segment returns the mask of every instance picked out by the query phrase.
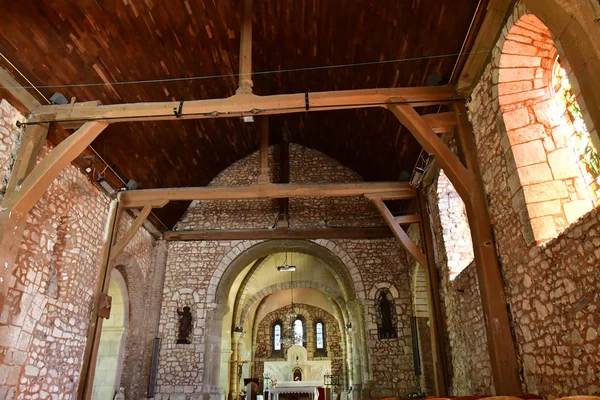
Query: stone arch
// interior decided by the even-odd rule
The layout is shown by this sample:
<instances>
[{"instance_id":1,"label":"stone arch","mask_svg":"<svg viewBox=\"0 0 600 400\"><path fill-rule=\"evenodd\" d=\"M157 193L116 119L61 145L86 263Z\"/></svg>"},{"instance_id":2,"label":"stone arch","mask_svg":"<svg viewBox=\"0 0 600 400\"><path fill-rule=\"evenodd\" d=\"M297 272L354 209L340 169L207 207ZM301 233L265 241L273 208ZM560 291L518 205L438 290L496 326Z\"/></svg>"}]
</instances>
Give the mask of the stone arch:
<instances>
[{"instance_id":1,"label":"stone arch","mask_svg":"<svg viewBox=\"0 0 600 400\"><path fill-rule=\"evenodd\" d=\"M527 9L539 18L550 30L554 35L557 49L563 58L568 60L571 68L569 78L572 83L577 86L575 90L579 105L585 110L584 117L592 135L596 148L600 150L600 138L597 128L600 124L600 40L600 25L591 17L600 15L600 4L595 5L591 2L574 2L570 0L523 0Z\"/></svg>"},{"instance_id":2,"label":"stone arch","mask_svg":"<svg viewBox=\"0 0 600 400\"><path fill-rule=\"evenodd\" d=\"M282 282L262 289L260 292L255 294L246 301L241 309L241 313L236 322L235 321L235 326L241 325L241 321L244 321L253 305L254 305L271 294L281 290L290 289L292 286L290 282ZM328 296L334 291L330 287L313 281L294 281L293 288L309 288L318 290L325 294L329 300L338 304L343 304L344 300L341 296L335 297Z\"/></svg>"},{"instance_id":3,"label":"stone arch","mask_svg":"<svg viewBox=\"0 0 600 400\"><path fill-rule=\"evenodd\" d=\"M560 43L544 23L528 10L523 3L519 3L507 23L505 33L499 41L492 60L494 88L502 114L501 132L503 133L502 144L506 152L509 178L509 189L513 198L511 207L518 213L524 237L528 243L543 243L554 238L573 222L593 208L596 198L587 186L585 167L580 163L571 143L576 131L568 117L566 107L559 102L551 89L552 73L557 54L566 68L580 104L584 105L582 111L588 124L592 123L582 98L577 79L569 67L570 60L563 55Z\"/></svg>"},{"instance_id":4,"label":"stone arch","mask_svg":"<svg viewBox=\"0 0 600 400\"><path fill-rule=\"evenodd\" d=\"M375 301L377 298L378 293L382 291L388 291L390 294L392 299L397 299L399 295L398 291L395 286L390 283L386 282L379 282L374 284L372 288L369 293L369 299Z\"/></svg>"},{"instance_id":5,"label":"stone arch","mask_svg":"<svg viewBox=\"0 0 600 400\"><path fill-rule=\"evenodd\" d=\"M446 175L441 169L436 184L436 191L438 199L439 216L442 229L443 242L446 253L448 271L450 280L452 280L470 264L474 261L474 254L470 228L466 212L465 204Z\"/></svg>"},{"instance_id":6,"label":"stone arch","mask_svg":"<svg viewBox=\"0 0 600 400\"><path fill-rule=\"evenodd\" d=\"M330 268L332 273L340 285L344 299L348 307L348 315L353 328L350 340L353 346L352 353L356 355L353 367L353 380L355 389L360 391L364 382L368 381L368 372L369 366L366 348L366 334L364 316L361 311L362 306L360 299L364 299L364 286L358 269L348 254L341 248L329 240L273 240L269 241L247 241L239 242L228 254L223 257L212 276L207 289L206 298L207 305L213 309L206 313L206 359L220 360L222 326L225 314L230 310L226 303L229 292L235 279L243 269L253 261L274 252L286 251L308 254L319 258ZM204 368L203 379L203 393L219 393L222 380L218 367Z\"/></svg>"},{"instance_id":7,"label":"stone arch","mask_svg":"<svg viewBox=\"0 0 600 400\"><path fill-rule=\"evenodd\" d=\"M125 352L128 334L129 320L129 299L127 285L123 276L117 269L113 269L111 273L110 285L108 293L112 298L111 316L103 322L94 378L92 399L97 400L113 397L121 385L121 377L124 370L124 366Z\"/></svg>"},{"instance_id":8,"label":"stone arch","mask_svg":"<svg viewBox=\"0 0 600 400\"><path fill-rule=\"evenodd\" d=\"M310 254L320 258L324 261L332 260L337 265L343 265L348 271L351 279L347 279L347 283L353 288L357 298L361 299L365 299L364 287L360 273L357 266L345 250L331 241L326 239L318 239L309 241L292 240L274 241L244 241L240 242L229 251L220 261L212 276L207 290L206 299L206 303L215 303L217 289L221 284L226 270L232 262L244 252L259 244L266 244L274 250L278 247L273 244L277 243L283 246L290 246L288 251L295 251ZM317 244L319 247L311 247L309 243ZM316 253L319 253L328 259L321 258ZM257 254L262 254L262 252L255 250ZM322 250L315 250L320 247ZM343 289L346 286L340 285ZM254 260L248 260L249 263Z\"/></svg>"},{"instance_id":9,"label":"stone arch","mask_svg":"<svg viewBox=\"0 0 600 400\"><path fill-rule=\"evenodd\" d=\"M127 311L128 321L129 319L127 340L125 343L125 354L123 362L123 372L121 376L121 382L120 386L124 386L126 396L132 396L136 393L144 392L146 389L144 381L145 372L143 367L146 347L144 342L146 313L146 294L144 290L145 284L145 280L141 268L130 253L124 251L115 261L113 270L118 272L122 277L127 287L129 302L129 307Z\"/></svg>"}]
</instances>

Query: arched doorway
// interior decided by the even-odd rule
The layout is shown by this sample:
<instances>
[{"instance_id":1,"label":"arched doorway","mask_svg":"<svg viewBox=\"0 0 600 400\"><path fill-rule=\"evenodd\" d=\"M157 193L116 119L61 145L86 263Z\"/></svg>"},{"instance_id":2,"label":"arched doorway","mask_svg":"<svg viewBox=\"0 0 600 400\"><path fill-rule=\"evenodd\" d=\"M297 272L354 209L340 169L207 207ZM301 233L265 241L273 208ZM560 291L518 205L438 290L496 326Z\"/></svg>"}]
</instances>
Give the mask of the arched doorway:
<instances>
[{"instance_id":1,"label":"arched doorway","mask_svg":"<svg viewBox=\"0 0 600 400\"><path fill-rule=\"evenodd\" d=\"M353 265L346 266L335 252L331 250L331 245L326 247L311 241L287 240L262 242L239 254L216 278L218 284L214 299L214 310L206 315L207 327L206 359L219 360L204 369L204 393L215 393L218 388L227 388L228 395L240 390L240 373L245 377L257 372L252 370L256 332L261 319L272 313L289 306L291 282L265 282L266 287L254 288L252 283L257 281L250 272L259 260L278 254L293 253L319 263L320 268L327 276L298 275L293 284L294 290L299 296L303 289L306 293L305 300L298 298L298 302L307 304L298 307L317 307L319 313L326 309L332 318L325 328L332 341L336 335L332 332L339 332L343 357L339 362L344 375L340 381L346 389L352 387L358 397L364 383L369 380L369 368L365 334L364 305L357 295L357 287L362 287L359 274L352 270ZM313 354L317 354L316 347L316 318L311 317L305 323L308 346ZM269 341L276 336L277 323L281 316L276 316L263 325L274 331L265 334ZM322 361L313 359L316 355L310 355L307 362ZM287 327L285 318L280 331ZM274 267L271 275L280 274ZM293 380L291 374L286 380ZM245 290L244 284L251 288ZM303 375L303 380L309 379Z\"/></svg>"},{"instance_id":2,"label":"arched doorway","mask_svg":"<svg viewBox=\"0 0 600 400\"><path fill-rule=\"evenodd\" d=\"M112 302L110 318L103 321L102 329L94 378L92 400L103 400L112 399L119 388L120 384L125 352L125 345L129 320L129 304L128 293L125 281L120 272L116 268L112 270L108 295L112 297Z\"/></svg>"}]
</instances>

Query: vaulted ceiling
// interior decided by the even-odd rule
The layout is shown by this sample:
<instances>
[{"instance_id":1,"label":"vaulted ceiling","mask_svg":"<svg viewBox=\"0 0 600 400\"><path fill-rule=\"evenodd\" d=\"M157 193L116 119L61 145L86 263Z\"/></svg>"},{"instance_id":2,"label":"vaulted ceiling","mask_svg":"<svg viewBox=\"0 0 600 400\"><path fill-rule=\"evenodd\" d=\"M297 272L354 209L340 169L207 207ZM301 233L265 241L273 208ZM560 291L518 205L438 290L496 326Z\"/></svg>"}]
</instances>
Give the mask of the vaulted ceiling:
<instances>
[{"instance_id":1,"label":"vaulted ceiling","mask_svg":"<svg viewBox=\"0 0 600 400\"><path fill-rule=\"evenodd\" d=\"M0 52L47 97L58 91L79 101L99 100L104 104L227 97L234 94L237 84L242 0L187 0L183 1L127 0L78 0L31 1L26 6L18 2L0 2ZM457 55L468 50L472 22L484 11L488 0L253 0L253 49L254 93L261 95L332 90L426 85L429 76L438 74L443 84L450 81L462 58ZM125 180L135 179L141 188L148 188L207 185L223 168L258 149L258 133L255 124L246 124L237 118L211 120L121 123L111 125L92 145L96 153L95 166L104 158L110 167L106 173L116 186L121 186L116 174ZM291 141L320 150L356 171L367 180L398 180L402 170L411 172L421 148L391 114L381 108L274 116L270 117L271 142L277 142L285 129L290 135ZM171 228L188 205L174 203L156 212L165 228ZM52 127L50 139L56 144L68 134L63 128ZM191 77L204 78L164 82L138 82ZM90 160L81 158L75 162L84 167ZM3 61L4 68L13 68Z\"/></svg>"}]
</instances>

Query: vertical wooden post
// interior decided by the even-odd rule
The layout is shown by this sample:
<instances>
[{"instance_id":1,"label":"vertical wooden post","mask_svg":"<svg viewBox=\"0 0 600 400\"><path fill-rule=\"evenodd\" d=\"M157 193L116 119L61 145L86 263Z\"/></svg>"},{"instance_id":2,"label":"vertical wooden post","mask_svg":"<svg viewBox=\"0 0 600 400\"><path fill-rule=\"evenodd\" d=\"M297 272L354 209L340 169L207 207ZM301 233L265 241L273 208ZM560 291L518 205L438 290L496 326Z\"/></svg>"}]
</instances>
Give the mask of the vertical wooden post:
<instances>
[{"instance_id":1,"label":"vertical wooden post","mask_svg":"<svg viewBox=\"0 0 600 400\"><path fill-rule=\"evenodd\" d=\"M427 208L426 195L419 190L417 194L420 210L421 223L419 224L420 228L423 246L422 246L427 258L426 278L427 292L429 307L429 317L433 357L434 363L436 394L438 396L447 396L448 368L446 353L447 346L445 325L442 313L438 275L435 259L433 239L432 234L429 214Z\"/></svg>"},{"instance_id":2,"label":"vertical wooden post","mask_svg":"<svg viewBox=\"0 0 600 400\"><path fill-rule=\"evenodd\" d=\"M495 391L495 395L516 395L522 392L518 369L514 342L512 335L504 290L504 286L495 246L485 193L477 157L477 151L470 123L468 119L465 104L456 101L453 106L458 122L456 133L457 143L467 168L473 173L474 178L471 192L465 203L472 236L473 246L483 310L486 322L486 330Z\"/></svg>"},{"instance_id":3,"label":"vertical wooden post","mask_svg":"<svg viewBox=\"0 0 600 400\"><path fill-rule=\"evenodd\" d=\"M279 154L280 152L279 162L280 176L279 183L289 183L290 179L289 168L289 137L288 133L284 131L281 136L281 140L279 144ZM289 198L281 198L279 201L279 226L289 226Z\"/></svg>"},{"instance_id":4,"label":"vertical wooden post","mask_svg":"<svg viewBox=\"0 0 600 400\"><path fill-rule=\"evenodd\" d=\"M264 116L259 118L260 139L259 160L259 165L260 173L258 177L258 184L264 184L269 183L269 167L268 163L269 155L269 116Z\"/></svg>"},{"instance_id":5,"label":"vertical wooden post","mask_svg":"<svg viewBox=\"0 0 600 400\"><path fill-rule=\"evenodd\" d=\"M252 76L252 0L244 0L240 38L239 75L239 86L236 92L238 94L251 94L253 85Z\"/></svg>"},{"instance_id":6,"label":"vertical wooden post","mask_svg":"<svg viewBox=\"0 0 600 400\"><path fill-rule=\"evenodd\" d=\"M110 264L110 254L117 236L119 222L122 211L118 204L118 200L113 200L110 205L107 223L98 279L94 293L92 313L88 331L81 374L78 389L77 398L80 400L87 400L91 399L99 344L101 336L102 326L102 319L98 315L100 299L103 294L107 294L110 282L111 271Z\"/></svg>"}]
</instances>

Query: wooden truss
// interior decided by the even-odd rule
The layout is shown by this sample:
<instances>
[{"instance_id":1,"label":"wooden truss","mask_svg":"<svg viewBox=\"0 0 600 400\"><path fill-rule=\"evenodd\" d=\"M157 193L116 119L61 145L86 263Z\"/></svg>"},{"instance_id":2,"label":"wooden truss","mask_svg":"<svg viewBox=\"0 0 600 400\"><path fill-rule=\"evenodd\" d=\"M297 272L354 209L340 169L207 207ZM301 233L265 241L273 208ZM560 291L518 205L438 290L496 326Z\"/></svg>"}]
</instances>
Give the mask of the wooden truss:
<instances>
[{"instance_id":1,"label":"wooden truss","mask_svg":"<svg viewBox=\"0 0 600 400\"><path fill-rule=\"evenodd\" d=\"M225 99L192 101L185 103L181 119L236 117L250 114L261 115L372 107L388 108L414 136L427 152L434 155L466 204L472 231L483 307L487 323L488 340L497 394L513 394L520 391L513 343L505 305L503 286L492 237L486 201L477 165L473 139L463 103L452 86L379 89L310 93L308 105L304 93L261 97L245 93ZM1 205L5 208L0 213L1 262L8 267L2 270L2 279L10 279L15 267L16 249L20 242L25 216L64 167L79 155L109 124L119 122L177 119L172 110L178 107L177 102L99 105L95 102L80 104L39 106L32 113L26 124L26 146L22 149L10 188ZM426 265L427 259L423 252L412 242L384 204L384 200L416 197L415 190L405 184L396 182L308 185L267 183L267 164L261 164L262 184L244 187L151 189L123 192L119 194L120 209L137 208L143 209L120 243L113 244L107 263L124 249L153 207L161 207L173 200L198 200L284 198L303 196L365 196L372 200L399 241L419 263ZM36 167L32 166L48 123L55 121L73 123L81 126L76 132L49 152ZM452 130L456 131L459 146L465 157L465 165L437 135ZM420 116L415 110L415 106L448 104L453 111L440 114ZM4 302L7 293L4 288L0 301ZM263 140L263 161L267 147ZM197 237L209 234L196 232ZM286 232L291 235L303 233Z\"/></svg>"},{"instance_id":2,"label":"wooden truss","mask_svg":"<svg viewBox=\"0 0 600 400\"><path fill-rule=\"evenodd\" d=\"M466 205L471 230L496 395L514 395L521 392L515 353L507 312L502 279L493 240L490 222L471 129L466 117L464 98L454 86L374 89L259 96L252 94L252 0L244 0L244 5L240 49L240 79L236 95L223 99L187 101L180 107L180 102L167 102L102 105L97 101L64 105L40 105L23 89L12 90L12 99L32 112L27 121L23 142L0 211L0 310L4 305L16 265L16 258L28 213L64 167L75 159L109 124L118 122L260 116L261 134L259 184L247 187L159 189L122 192L110 208L107 236L103 250L100 276L94 297L94 305L78 393L78 399L90 399L102 320L98 317L99 301L108 291L112 262L122 252L154 208L161 207L173 200L203 200L277 198L280 202L280 214L287 217L287 201L289 197L365 196L371 200L391 229L361 228L351 233L337 229L297 230L284 227L268 230L171 232L164 235L166 240L211 240L225 238L311 238L315 235L333 237L349 237L360 234L364 237L394 236L419 263L428 267L428 286L432 307L431 315L436 365L436 383L438 395L446 395L443 331L439 327L442 322L436 271L428 219L422 197L420 216L393 217L384 200L413 198L417 193L407 185L396 182L315 185L270 184L268 172L268 115L333 110L380 107L389 109L444 170ZM77 131L53 149L36 165L39 151L45 140L48 124L54 122ZM128 208L142 209L120 240L116 240L121 213ZM400 224L420 222L424 252L410 240ZM461 83L461 92L473 82L483 61L481 56L469 58L467 80ZM437 135L455 131L462 162ZM420 116L414 108L430 105L449 105L450 112ZM0 82L9 87L19 86L0 69ZM486 22L487 26L501 26L501 20L494 16ZM282 143L282 162L287 156L287 142L283 139ZM508 3L508 0L491 0L496 3ZM475 44L487 49L481 41ZM286 169L281 175L290 176Z\"/></svg>"}]
</instances>

